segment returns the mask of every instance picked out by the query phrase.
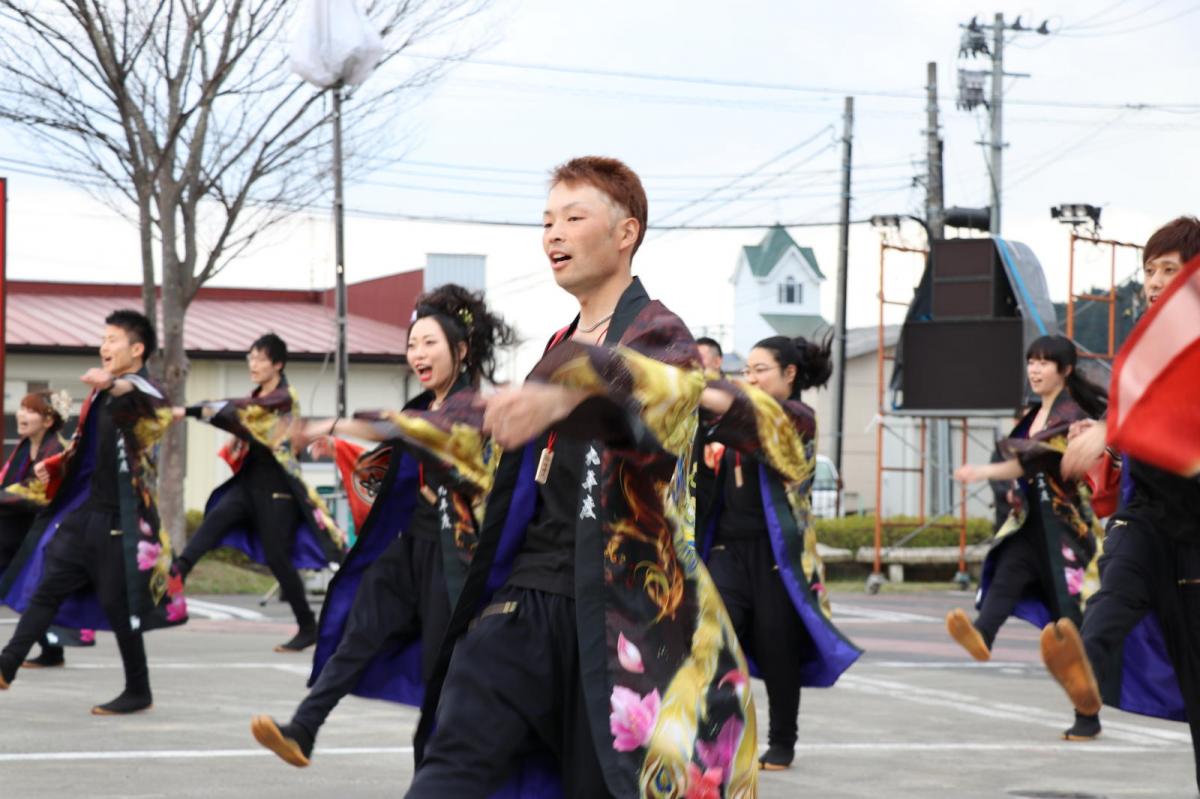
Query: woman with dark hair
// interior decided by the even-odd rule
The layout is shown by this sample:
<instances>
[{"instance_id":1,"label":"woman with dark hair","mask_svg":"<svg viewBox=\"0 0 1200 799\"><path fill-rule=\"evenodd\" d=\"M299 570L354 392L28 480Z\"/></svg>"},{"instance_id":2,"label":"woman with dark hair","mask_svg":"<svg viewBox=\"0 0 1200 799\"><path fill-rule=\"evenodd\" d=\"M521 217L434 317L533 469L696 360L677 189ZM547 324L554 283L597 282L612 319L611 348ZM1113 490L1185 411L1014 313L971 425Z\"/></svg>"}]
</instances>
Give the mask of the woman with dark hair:
<instances>
[{"instance_id":1,"label":"woman with dark hair","mask_svg":"<svg viewBox=\"0 0 1200 799\"><path fill-rule=\"evenodd\" d=\"M812 480L815 462L816 424L814 411L799 399L802 390L824 386L831 373L830 338L818 343L778 336L759 341L747 356L743 384L712 382L702 401L702 437L723 447L709 496L698 496L697 505L705 510L696 522L698 545L756 675L765 679L769 706L769 749L759 760L764 770L788 769L794 758L801 686L828 687L862 652L834 627L810 513ZM782 449L785 437L796 455L790 468L780 471L766 453ZM781 427L761 424L759 410L772 407L791 424Z\"/></svg>"},{"instance_id":2,"label":"woman with dark hair","mask_svg":"<svg viewBox=\"0 0 1200 799\"><path fill-rule=\"evenodd\" d=\"M22 399L16 414L18 441L0 471L0 576L13 562L27 537L37 513L48 505L47 484L35 475L35 466L45 459L62 452L66 442L58 435L70 411L70 399L65 392L38 391L26 394ZM89 636L79 637L78 631L70 631L69 637L61 634L67 631L55 629L40 640L42 650L38 657L26 660L23 666L34 668L60 666L65 663L63 647L58 643L64 636L80 643L95 641Z\"/></svg>"},{"instance_id":3,"label":"woman with dark hair","mask_svg":"<svg viewBox=\"0 0 1200 799\"><path fill-rule=\"evenodd\" d=\"M1027 349L1027 378L1037 399L1000 447L1007 460L987 465L964 464L954 473L957 481L1018 480L1019 491L1008 520L997 533L982 568L976 618L973 623L961 608L947 614L947 632L977 660L988 661L998 630L1011 614L1042 627L1065 616L1078 624L1082 617L1085 577L1097 552L1096 533L1098 525L1087 495L1078 482L1062 479L1059 468L1071 424L1104 414L1107 394L1078 373L1076 346L1063 336L1042 336ZM1068 739L1089 739L1100 732L1096 716L1079 716L1075 726L1067 734Z\"/></svg>"},{"instance_id":4,"label":"woman with dark hair","mask_svg":"<svg viewBox=\"0 0 1200 799\"><path fill-rule=\"evenodd\" d=\"M330 585L322 611L309 693L288 723L280 724L265 714L253 717L250 730L261 744L295 767L308 765L316 735L331 710L348 693L420 706L476 541L477 529L473 493L439 462L423 458L420 447L421 412L472 403L482 379L495 380L497 348L515 343L514 330L486 307L481 295L450 283L418 298L409 332L407 363L426 390L397 413L360 413L352 420L328 420L310 423L298 439L325 454L336 448L340 462L353 445L332 437L339 434L386 443L358 457L344 480L358 510L358 538Z\"/></svg>"}]
</instances>

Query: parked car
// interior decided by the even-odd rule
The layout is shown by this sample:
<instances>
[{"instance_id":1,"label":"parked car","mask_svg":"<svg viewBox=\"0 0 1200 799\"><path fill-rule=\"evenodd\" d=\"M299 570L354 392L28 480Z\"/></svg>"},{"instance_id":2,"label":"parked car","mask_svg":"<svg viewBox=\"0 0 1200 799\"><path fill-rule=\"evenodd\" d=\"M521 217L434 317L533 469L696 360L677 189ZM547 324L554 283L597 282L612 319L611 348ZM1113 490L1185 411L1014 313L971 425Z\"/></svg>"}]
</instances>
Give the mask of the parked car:
<instances>
[{"instance_id":1,"label":"parked car","mask_svg":"<svg viewBox=\"0 0 1200 799\"><path fill-rule=\"evenodd\" d=\"M823 455L817 455L812 490L812 513L815 518L834 518L844 511L842 503L842 483L835 466L831 459Z\"/></svg>"}]
</instances>

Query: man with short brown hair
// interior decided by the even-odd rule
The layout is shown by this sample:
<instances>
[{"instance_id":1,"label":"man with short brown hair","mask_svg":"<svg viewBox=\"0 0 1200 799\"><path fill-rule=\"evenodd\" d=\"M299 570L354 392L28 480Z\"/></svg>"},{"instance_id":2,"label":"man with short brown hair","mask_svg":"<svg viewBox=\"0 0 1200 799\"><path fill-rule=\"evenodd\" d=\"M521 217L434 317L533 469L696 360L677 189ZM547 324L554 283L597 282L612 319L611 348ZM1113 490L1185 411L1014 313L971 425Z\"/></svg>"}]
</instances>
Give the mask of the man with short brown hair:
<instances>
[{"instance_id":1,"label":"man with short brown hair","mask_svg":"<svg viewBox=\"0 0 1200 799\"><path fill-rule=\"evenodd\" d=\"M1063 685L1076 708L1076 724L1063 735L1069 739L1088 739L1100 734L1099 711L1101 702L1130 711L1189 722L1200 785L1200 511L1200 479L1178 475L1126 455L1121 471L1121 507L1109 520L1099 564L1101 587L1087 602L1081 631L1061 621L1047 626L1042 635L1042 656L1050 672ZM1148 303L1155 305L1188 262L1200 255L1200 219L1184 216L1170 222L1151 235L1144 250L1143 287ZM1105 452L1107 426L1101 421L1081 430L1075 429L1062 465L1064 476L1081 477ZM1161 335L1161 325L1146 329Z\"/></svg>"},{"instance_id":2,"label":"man with short brown hair","mask_svg":"<svg viewBox=\"0 0 1200 799\"><path fill-rule=\"evenodd\" d=\"M578 300L578 317L556 335L526 384L491 395L480 420L427 418L455 436L446 460L463 462L467 427L487 434L505 450L490 489L478 547L446 640L444 679L433 679L417 737L418 765L409 797L484 797L518 774L518 764L551 761L568 797L635 797L654 789L666 795L750 796L754 793L756 745L746 666L720 598L691 543L688 478L702 379L695 343L680 319L646 294L630 263L646 232L647 201L638 176L616 159L590 157L571 160L554 171L544 216L543 246L556 283ZM520 771L522 795L554 793L553 782L531 783L531 771ZM475 462L463 474L492 473Z\"/></svg>"}]
</instances>

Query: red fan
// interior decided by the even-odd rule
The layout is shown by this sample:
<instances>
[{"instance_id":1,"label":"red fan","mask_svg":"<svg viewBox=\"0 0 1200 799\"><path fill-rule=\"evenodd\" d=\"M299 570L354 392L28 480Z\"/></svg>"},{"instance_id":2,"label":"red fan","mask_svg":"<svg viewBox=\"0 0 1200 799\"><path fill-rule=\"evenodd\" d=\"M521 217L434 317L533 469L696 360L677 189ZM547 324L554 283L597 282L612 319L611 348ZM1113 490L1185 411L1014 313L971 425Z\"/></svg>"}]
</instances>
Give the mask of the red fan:
<instances>
[{"instance_id":1,"label":"red fan","mask_svg":"<svg viewBox=\"0 0 1200 799\"><path fill-rule=\"evenodd\" d=\"M377 469L372 469L370 464L359 464L365 448L344 440L334 438L335 464L341 476L342 484L345 489L356 531L360 531L373 503L378 488L387 469L386 460L383 465L383 474L379 474Z\"/></svg>"},{"instance_id":2,"label":"red fan","mask_svg":"<svg viewBox=\"0 0 1200 799\"><path fill-rule=\"evenodd\" d=\"M1190 261L1140 321L1114 361L1107 426L1109 444L1120 451L1163 469L1187 476L1200 475L1200 260L1200 255Z\"/></svg>"}]
</instances>

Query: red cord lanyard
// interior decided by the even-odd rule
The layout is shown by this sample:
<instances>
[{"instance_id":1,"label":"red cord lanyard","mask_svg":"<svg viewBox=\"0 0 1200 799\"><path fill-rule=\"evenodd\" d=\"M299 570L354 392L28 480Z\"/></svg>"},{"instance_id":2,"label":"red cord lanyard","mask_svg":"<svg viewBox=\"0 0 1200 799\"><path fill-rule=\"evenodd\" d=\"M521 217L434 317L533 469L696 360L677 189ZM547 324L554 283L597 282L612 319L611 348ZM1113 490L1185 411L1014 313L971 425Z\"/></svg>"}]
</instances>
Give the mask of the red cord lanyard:
<instances>
[{"instance_id":1,"label":"red cord lanyard","mask_svg":"<svg viewBox=\"0 0 1200 799\"><path fill-rule=\"evenodd\" d=\"M551 430L548 436L546 447L542 450L535 474L536 483L543 484L547 482L554 455L554 447L557 437L556 431ZM547 349L547 352L565 339L570 329L569 327L560 331L554 338ZM603 341L612 323L604 326L594 344L598 345Z\"/></svg>"},{"instance_id":2,"label":"red cord lanyard","mask_svg":"<svg viewBox=\"0 0 1200 799\"><path fill-rule=\"evenodd\" d=\"M431 504L436 504L437 496L431 487L425 482L425 469L423 463L419 463L418 475L421 495Z\"/></svg>"},{"instance_id":3,"label":"red cord lanyard","mask_svg":"<svg viewBox=\"0 0 1200 799\"><path fill-rule=\"evenodd\" d=\"M547 439L547 443L540 456L535 475L535 480L540 484L544 484L547 482L554 455L554 446L556 441L557 435L556 431L551 431Z\"/></svg>"},{"instance_id":4,"label":"red cord lanyard","mask_svg":"<svg viewBox=\"0 0 1200 799\"><path fill-rule=\"evenodd\" d=\"M735 452L735 465L734 472L735 484L737 488L742 488L744 483L740 452Z\"/></svg>"}]
</instances>

